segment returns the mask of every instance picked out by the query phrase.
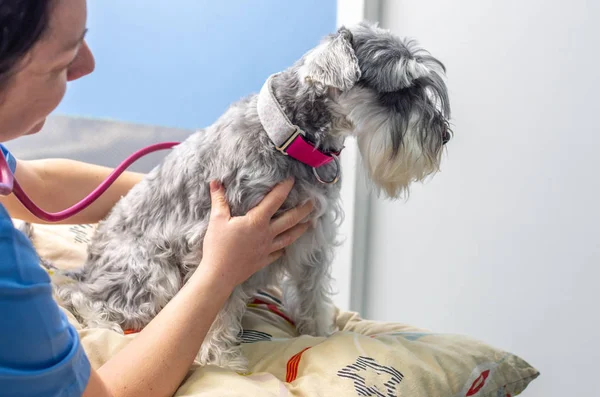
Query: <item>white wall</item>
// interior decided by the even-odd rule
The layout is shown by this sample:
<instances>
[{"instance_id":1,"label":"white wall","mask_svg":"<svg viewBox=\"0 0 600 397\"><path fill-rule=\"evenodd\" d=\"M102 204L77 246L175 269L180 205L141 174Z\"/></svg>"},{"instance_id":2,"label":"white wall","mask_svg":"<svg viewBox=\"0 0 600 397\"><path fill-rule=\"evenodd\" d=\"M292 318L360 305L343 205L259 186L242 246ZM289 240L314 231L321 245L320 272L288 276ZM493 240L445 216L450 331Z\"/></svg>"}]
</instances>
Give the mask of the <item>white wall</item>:
<instances>
[{"instance_id":1,"label":"white wall","mask_svg":"<svg viewBox=\"0 0 600 397\"><path fill-rule=\"evenodd\" d=\"M600 6L598 1L486 0L389 0L381 2L381 24L397 33L418 38L423 45L447 64L456 136L450 143L442 172L426 185L415 187L407 204L371 199L364 314L371 319L405 322L439 331L465 333L521 355L543 373L523 395L532 397L597 395L600 348L600 229L600 194L598 150L600 146Z\"/></svg>"}]
</instances>

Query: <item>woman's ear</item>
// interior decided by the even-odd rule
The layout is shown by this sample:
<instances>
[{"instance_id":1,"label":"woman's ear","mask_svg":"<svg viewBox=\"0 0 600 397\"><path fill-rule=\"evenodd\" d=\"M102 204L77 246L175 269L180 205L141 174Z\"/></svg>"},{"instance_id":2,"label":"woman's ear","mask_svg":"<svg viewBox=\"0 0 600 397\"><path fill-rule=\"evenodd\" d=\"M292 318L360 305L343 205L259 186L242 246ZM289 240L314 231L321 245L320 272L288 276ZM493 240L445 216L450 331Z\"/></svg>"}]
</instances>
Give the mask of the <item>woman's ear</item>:
<instances>
[{"instance_id":1,"label":"woman's ear","mask_svg":"<svg viewBox=\"0 0 600 397\"><path fill-rule=\"evenodd\" d=\"M323 89L330 88L335 88L341 91L346 91L353 87L356 82L360 79L361 73L356 56L352 47L352 35L350 31L344 27L341 27L336 34L329 37L322 43L314 49L305 55L303 64L299 68L299 76L301 81L305 83L319 86Z\"/></svg>"}]
</instances>

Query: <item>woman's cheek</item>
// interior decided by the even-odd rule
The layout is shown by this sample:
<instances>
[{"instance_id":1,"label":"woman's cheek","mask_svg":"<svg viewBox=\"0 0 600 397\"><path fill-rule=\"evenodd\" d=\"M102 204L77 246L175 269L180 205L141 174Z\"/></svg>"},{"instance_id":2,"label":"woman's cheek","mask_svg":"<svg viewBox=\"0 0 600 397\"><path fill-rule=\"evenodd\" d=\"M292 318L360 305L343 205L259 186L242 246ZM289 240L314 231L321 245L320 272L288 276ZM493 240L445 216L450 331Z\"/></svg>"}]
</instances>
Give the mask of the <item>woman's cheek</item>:
<instances>
[{"instance_id":1,"label":"woman's cheek","mask_svg":"<svg viewBox=\"0 0 600 397\"><path fill-rule=\"evenodd\" d=\"M50 113L56 109L64 97L66 92L67 81L66 76L66 71L57 76L48 89L47 92L43 110L45 114L44 117L48 116Z\"/></svg>"},{"instance_id":2,"label":"woman's cheek","mask_svg":"<svg viewBox=\"0 0 600 397\"><path fill-rule=\"evenodd\" d=\"M50 78L43 84L36 86L34 90L37 93L36 98L30 98L34 100L31 102L25 118L29 121L29 125L25 132L36 132L37 126L43 123L47 116L56 109L64 97L66 90L66 80L65 73L60 73Z\"/></svg>"}]
</instances>

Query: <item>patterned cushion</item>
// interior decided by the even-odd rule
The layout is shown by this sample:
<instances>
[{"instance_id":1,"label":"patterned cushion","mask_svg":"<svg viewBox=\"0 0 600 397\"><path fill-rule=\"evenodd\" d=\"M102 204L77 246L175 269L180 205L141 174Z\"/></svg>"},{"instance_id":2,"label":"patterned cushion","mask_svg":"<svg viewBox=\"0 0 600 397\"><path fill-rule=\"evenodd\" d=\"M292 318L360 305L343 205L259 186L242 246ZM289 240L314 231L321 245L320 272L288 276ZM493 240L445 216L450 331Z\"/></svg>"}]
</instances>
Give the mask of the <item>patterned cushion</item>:
<instances>
[{"instance_id":1,"label":"patterned cushion","mask_svg":"<svg viewBox=\"0 0 600 397\"><path fill-rule=\"evenodd\" d=\"M518 356L465 336L440 334L407 325L364 320L356 313L338 311L336 317L338 331L328 338L299 336L292 321L281 304L277 290L261 291L250 304L243 320L242 348L249 361L249 374L239 374L218 368L194 366L176 396L367 396L455 397L512 397L522 392L530 382L539 376L539 372ZM34 244L41 256L60 268L73 268L81 265L85 259L87 245L95 226L35 225ZM122 335L111 331L98 329L83 329L69 312L69 319L79 330L83 345L94 367L98 367L129 342L136 334Z\"/></svg>"}]
</instances>

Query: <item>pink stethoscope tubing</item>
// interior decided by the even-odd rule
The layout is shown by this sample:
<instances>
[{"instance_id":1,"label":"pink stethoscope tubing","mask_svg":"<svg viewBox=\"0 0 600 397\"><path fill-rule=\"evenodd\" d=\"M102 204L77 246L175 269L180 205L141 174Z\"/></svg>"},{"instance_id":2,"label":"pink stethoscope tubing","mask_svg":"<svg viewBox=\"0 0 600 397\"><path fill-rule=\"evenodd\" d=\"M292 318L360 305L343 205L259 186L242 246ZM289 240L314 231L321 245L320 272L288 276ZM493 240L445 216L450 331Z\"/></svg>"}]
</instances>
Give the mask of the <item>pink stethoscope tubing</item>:
<instances>
[{"instance_id":1,"label":"pink stethoscope tubing","mask_svg":"<svg viewBox=\"0 0 600 397\"><path fill-rule=\"evenodd\" d=\"M55 213L50 213L43 210L34 203L24 191L12 173L4 155L0 155L0 195L7 196L12 192L25 207L30 212L39 219L49 222L58 222L66 219L80 212L89 206L103 194L129 166L142 157L153 152L170 149L181 143L179 142L163 142L140 149L128 157L95 189L86 197L76 204L62 211Z\"/></svg>"}]
</instances>

